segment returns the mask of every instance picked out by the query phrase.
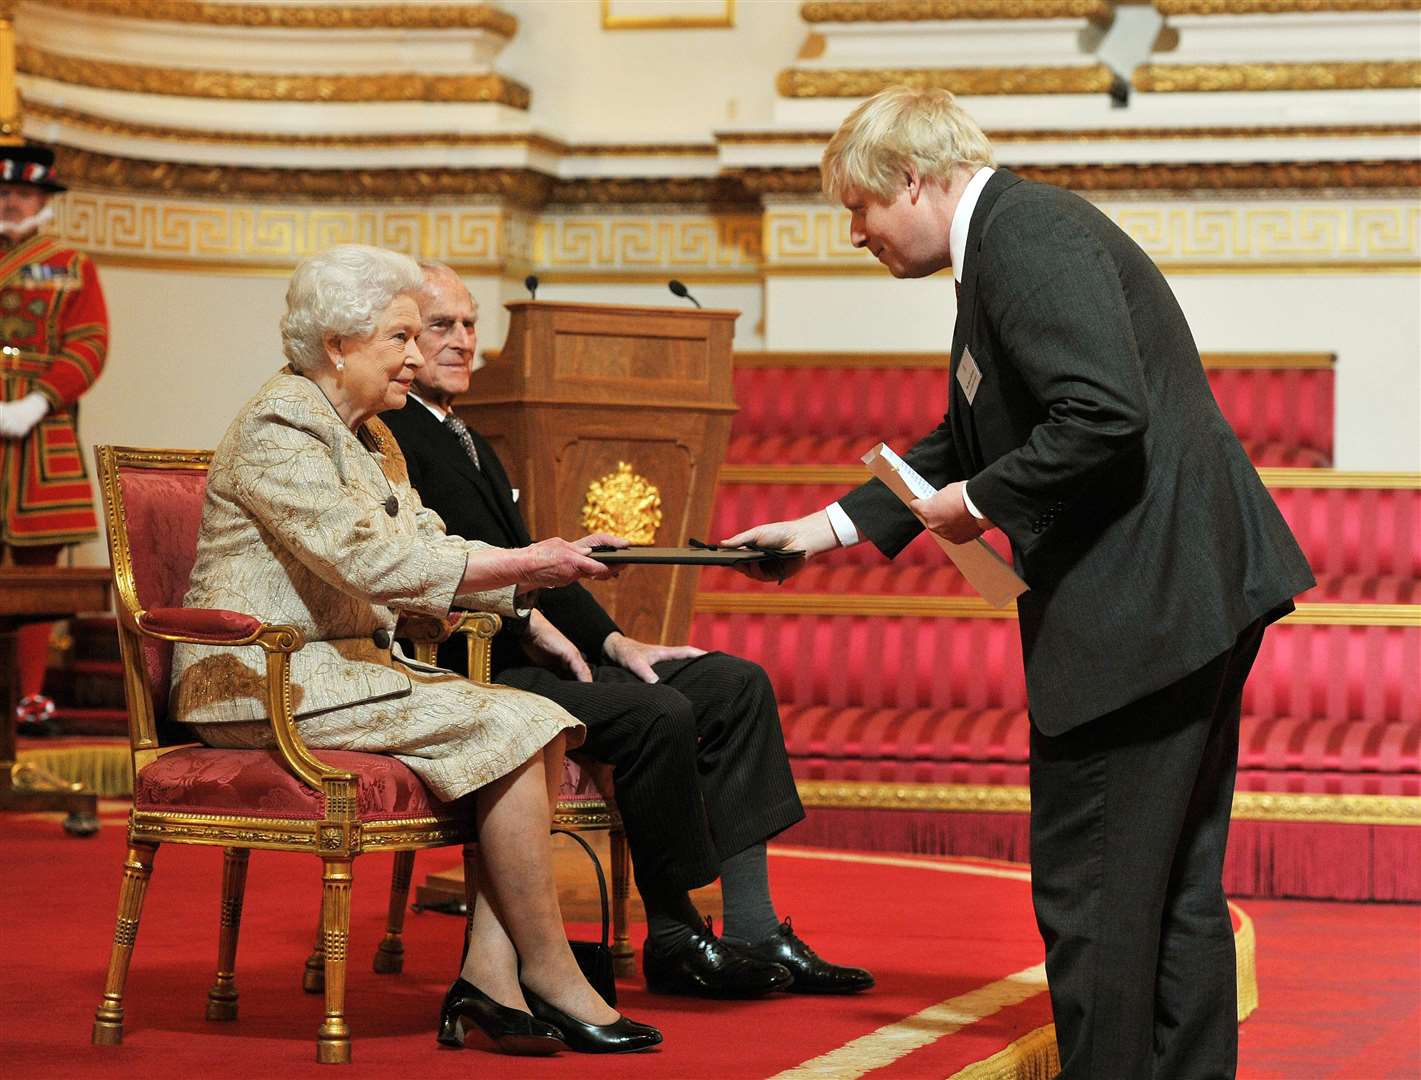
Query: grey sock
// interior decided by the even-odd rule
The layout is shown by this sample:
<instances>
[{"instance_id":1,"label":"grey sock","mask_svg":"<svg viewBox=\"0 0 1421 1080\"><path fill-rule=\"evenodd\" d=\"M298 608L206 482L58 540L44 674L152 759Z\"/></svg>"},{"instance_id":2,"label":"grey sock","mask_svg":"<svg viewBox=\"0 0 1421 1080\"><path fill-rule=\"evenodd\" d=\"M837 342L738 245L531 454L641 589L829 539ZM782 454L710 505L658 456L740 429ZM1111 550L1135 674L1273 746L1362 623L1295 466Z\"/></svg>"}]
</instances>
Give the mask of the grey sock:
<instances>
[{"instance_id":1,"label":"grey sock","mask_svg":"<svg viewBox=\"0 0 1421 1080\"><path fill-rule=\"evenodd\" d=\"M690 941L692 934L703 927L702 919L686 891L650 895L643 891L642 898L647 915L648 927L647 940L655 944L658 952L674 952L681 945Z\"/></svg>"},{"instance_id":2,"label":"grey sock","mask_svg":"<svg viewBox=\"0 0 1421 1080\"><path fill-rule=\"evenodd\" d=\"M723 936L754 944L759 943L777 932L780 922L770 896L766 847L764 843L758 843L725 860L720 868L724 909Z\"/></svg>"}]
</instances>

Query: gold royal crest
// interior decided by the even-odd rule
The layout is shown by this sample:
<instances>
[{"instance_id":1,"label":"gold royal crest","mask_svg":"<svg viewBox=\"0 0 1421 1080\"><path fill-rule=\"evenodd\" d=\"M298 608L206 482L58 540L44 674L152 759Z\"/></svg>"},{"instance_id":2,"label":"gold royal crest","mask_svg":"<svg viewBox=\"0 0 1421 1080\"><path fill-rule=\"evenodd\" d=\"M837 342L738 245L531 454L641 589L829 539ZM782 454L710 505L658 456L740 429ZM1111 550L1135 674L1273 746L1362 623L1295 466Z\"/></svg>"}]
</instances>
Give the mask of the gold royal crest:
<instances>
[{"instance_id":1,"label":"gold royal crest","mask_svg":"<svg viewBox=\"0 0 1421 1080\"><path fill-rule=\"evenodd\" d=\"M659 490L645 478L633 472L630 463L619 461L616 472L607 474L588 486L580 523L590 532L606 532L625 537L634 544L651 544L662 521L661 500Z\"/></svg>"}]
</instances>

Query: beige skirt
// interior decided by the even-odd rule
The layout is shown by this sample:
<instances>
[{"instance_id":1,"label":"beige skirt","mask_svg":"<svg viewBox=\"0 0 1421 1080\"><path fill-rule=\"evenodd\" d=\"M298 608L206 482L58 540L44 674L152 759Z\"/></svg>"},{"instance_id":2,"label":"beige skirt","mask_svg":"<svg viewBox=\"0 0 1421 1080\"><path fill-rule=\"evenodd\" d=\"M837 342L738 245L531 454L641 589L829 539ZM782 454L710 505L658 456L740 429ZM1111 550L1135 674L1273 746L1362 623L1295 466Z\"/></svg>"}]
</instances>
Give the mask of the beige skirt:
<instances>
[{"instance_id":1,"label":"beige skirt","mask_svg":"<svg viewBox=\"0 0 1421 1080\"><path fill-rule=\"evenodd\" d=\"M581 745L586 733L583 725L557 704L545 698L515 689L474 682L452 673L433 673L398 665L411 681L410 695L364 703L296 720L296 727L303 741L311 748L388 753L410 767L439 800L452 801L516 769L561 732L567 732L567 748ZM275 742L268 722L194 724L193 729L207 745L232 748L271 748Z\"/></svg>"}]
</instances>

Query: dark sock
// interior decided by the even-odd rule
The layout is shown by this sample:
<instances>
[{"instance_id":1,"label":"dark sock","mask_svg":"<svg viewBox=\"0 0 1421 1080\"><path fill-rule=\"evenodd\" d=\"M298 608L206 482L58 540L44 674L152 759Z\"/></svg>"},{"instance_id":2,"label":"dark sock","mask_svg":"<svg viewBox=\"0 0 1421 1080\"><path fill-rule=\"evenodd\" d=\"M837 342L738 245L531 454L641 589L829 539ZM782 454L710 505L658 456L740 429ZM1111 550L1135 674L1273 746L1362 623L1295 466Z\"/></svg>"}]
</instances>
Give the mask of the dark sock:
<instances>
[{"instance_id":1,"label":"dark sock","mask_svg":"<svg viewBox=\"0 0 1421 1080\"><path fill-rule=\"evenodd\" d=\"M674 951L680 946L690 941L693 933L703 928L703 920L691 900L688 892L681 890L658 894L641 893L647 916L649 942L654 942L659 952Z\"/></svg>"},{"instance_id":2,"label":"dark sock","mask_svg":"<svg viewBox=\"0 0 1421 1080\"><path fill-rule=\"evenodd\" d=\"M781 924L770 897L766 845L758 842L724 861L720 867L724 910L723 936L754 944L758 943L775 934Z\"/></svg>"}]
</instances>

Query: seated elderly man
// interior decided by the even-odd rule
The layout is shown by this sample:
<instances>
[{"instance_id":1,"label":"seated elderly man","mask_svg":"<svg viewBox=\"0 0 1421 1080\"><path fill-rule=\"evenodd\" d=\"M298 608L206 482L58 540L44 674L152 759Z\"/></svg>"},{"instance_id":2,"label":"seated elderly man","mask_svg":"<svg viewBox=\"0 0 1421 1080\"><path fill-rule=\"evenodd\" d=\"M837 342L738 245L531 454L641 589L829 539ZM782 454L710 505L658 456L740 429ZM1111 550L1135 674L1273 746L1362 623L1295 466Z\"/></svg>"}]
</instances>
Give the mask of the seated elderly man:
<instances>
[{"instance_id":1,"label":"seated elderly man","mask_svg":"<svg viewBox=\"0 0 1421 1080\"><path fill-rule=\"evenodd\" d=\"M634 872L649 920L642 965L650 990L725 997L754 997L776 990L844 994L873 986L869 972L822 961L776 913L770 897L765 841L804 817L788 763L773 690L763 670L749 661L688 647L645 644L625 636L588 591L575 584L542 592L538 607L523 626L503 630L493 644L493 677L497 682L550 698L587 726L583 754L613 766L618 805L626 827ZM452 533L502 546L523 546L531 541L503 466L489 443L452 416L451 401L468 387L476 341L477 306L457 275L448 267L424 263L425 286L417 294L423 328L416 341L423 359L404 409L382 414L405 454L411 482ZM724 900L724 938L718 939L693 905L688 891L720 876ZM440 654L444 666L463 668L458 648Z\"/></svg>"}]
</instances>

